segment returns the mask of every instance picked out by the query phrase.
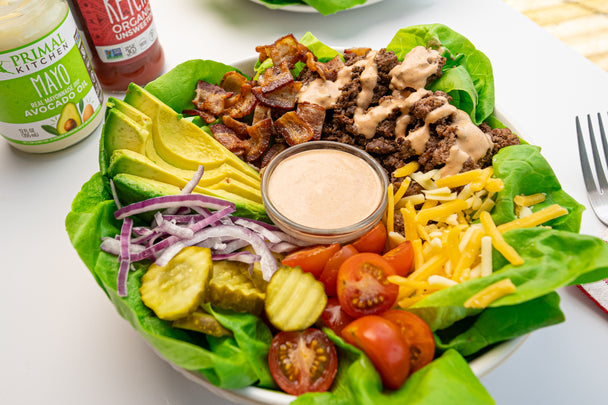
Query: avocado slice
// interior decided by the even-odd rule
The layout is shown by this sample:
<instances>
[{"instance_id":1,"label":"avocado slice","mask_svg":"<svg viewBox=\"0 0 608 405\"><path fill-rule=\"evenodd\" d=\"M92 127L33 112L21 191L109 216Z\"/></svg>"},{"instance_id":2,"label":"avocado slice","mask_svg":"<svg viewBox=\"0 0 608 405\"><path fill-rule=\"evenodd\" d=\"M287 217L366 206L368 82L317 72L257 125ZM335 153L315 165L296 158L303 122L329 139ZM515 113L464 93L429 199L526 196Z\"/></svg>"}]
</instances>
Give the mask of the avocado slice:
<instances>
[{"instance_id":1,"label":"avocado slice","mask_svg":"<svg viewBox=\"0 0 608 405\"><path fill-rule=\"evenodd\" d=\"M82 124L82 120L79 112L75 104L71 102L67 102L63 107L57 122L57 131L59 135L62 135L77 127Z\"/></svg>"},{"instance_id":2,"label":"avocado slice","mask_svg":"<svg viewBox=\"0 0 608 405\"><path fill-rule=\"evenodd\" d=\"M151 132L152 122L151 118L134 107L119 99L113 97L109 97L107 104L106 117L107 119L107 114L111 109L115 109L125 114L139 125L145 129Z\"/></svg>"},{"instance_id":3,"label":"avocado slice","mask_svg":"<svg viewBox=\"0 0 608 405\"><path fill-rule=\"evenodd\" d=\"M196 170L201 164L207 169L213 169L225 163L255 179L259 179L258 172L223 146L209 134L188 120L184 119L172 109L146 90L131 82L126 94L124 101L139 110L152 119L152 133L156 149L159 155L170 164L183 169Z\"/></svg>"},{"instance_id":4,"label":"avocado slice","mask_svg":"<svg viewBox=\"0 0 608 405\"><path fill-rule=\"evenodd\" d=\"M262 203L260 184L261 183L225 164L221 166L210 170L205 169L202 178L197 185L213 190L224 190L228 192L240 195L258 203ZM178 168L169 164L156 153L153 141L151 137L146 143L145 154L148 158L161 168L174 174L187 181L194 177L195 172L191 170L187 170Z\"/></svg>"},{"instance_id":5,"label":"avocado slice","mask_svg":"<svg viewBox=\"0 0 608 405\"><path fill-rule=\"evenodd\" d=\"M145 156L136 152L126 149L120 149L114 151L110 159L108 170L109 177L113 179L116 185L118 175L124 173L134 175L139 177L164 183L177 187L177 191L170 194L178 194L188 181L175 173L164 169ZM261 202L252 200L241 194L237 194L228 190L220 188L212 189L208 187L196 186L193 192L223 199L235 203L237 207L236 215L251 218L267 218L263 204Z\"/></svg>"},{"instance_id":6,"label":"avocado slice","mask_svg":"<svg viewBox=\"0 0 608 405\"><path fill-rule=\"evenodd\" d=\"M112 178L120 201L125 205L155 197L167 195L177 195L182 191L178 186L164 182L128 173L118 173ZM262 205L245 199L239 196L225 196L212 195L229 201L230 197L235 204L236 211L233 215L240 216L263 221L270 222ZM146 219L151 220L151 215ZM201 194L211 195L206 193Z\"/></svg>"},{"instance_id":7,"label":"avocado slice","mask_svg":"<svg viewBox=\"0 0 608 405\"><path fill-rule=\"evenodd\" d=\"M145 145L148 138L150 138L150 132L140 125L127 115L118 109L114 108L109 108L106 113L106 120L103 129L103 147L108 158L110 158L115 150L124 149L128 149L141 154L145 153Z\"/></svg>"},{"instance_id":8,"label":"avocado slice","mask_svg":"<svg viewBox=\"0 0 608 405\"><path fill-rule=\"evenodd\" d=\"M246 185L248 189L253 187L256 191L257 198L261 198L260 187L260 180L246 174L225 163L218 167L213 169L205 168L204 173L199 185L204 186L208 186L227 179L229 183L242 184ZM158 153L154 145L153 137L150 137L146 143L145 151L145 155L158 165L168 170L172 171L189 180L194 176L196 171L177 168L164 160ZM238 193L235 189L233 192Z\"/></svg>"}]
</instances>

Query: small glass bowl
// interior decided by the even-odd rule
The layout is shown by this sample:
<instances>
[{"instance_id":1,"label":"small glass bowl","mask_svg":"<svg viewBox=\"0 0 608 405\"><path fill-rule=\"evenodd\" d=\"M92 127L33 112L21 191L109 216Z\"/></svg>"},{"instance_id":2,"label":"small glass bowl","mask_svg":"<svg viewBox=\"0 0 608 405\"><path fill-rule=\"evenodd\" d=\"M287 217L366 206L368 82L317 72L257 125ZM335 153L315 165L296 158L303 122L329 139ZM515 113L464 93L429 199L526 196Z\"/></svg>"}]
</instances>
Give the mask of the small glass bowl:
<instances>
[{"instance_id":1,"label":"small glass bowl","mask_svg":"<svg viewBox=\"0 0 608 405\"><path fill-rule=\"evenodd\" d=\"M389 183L387 175L383 168L374 158L364 151L353 146L336 142L326 141L312 141L289 147L277 155L263 170L261 186L261 193L266 210L271 220L281 229L288 234L303 241L320 244L345 243L352 241L361 236L374 227L382 218L385 212L388 199L386 191ZM268 195L269 181L278 165L288 158L302 152L319 149L330 149L348 153L361 159L369 165L378 177L382 188L380 202L370 215L358 222L348 226L332 229L314 228L305 226L295 222L284 216L275 206ZM357 181L355 176L352 181Z\"/></svg>"}]
</instances>

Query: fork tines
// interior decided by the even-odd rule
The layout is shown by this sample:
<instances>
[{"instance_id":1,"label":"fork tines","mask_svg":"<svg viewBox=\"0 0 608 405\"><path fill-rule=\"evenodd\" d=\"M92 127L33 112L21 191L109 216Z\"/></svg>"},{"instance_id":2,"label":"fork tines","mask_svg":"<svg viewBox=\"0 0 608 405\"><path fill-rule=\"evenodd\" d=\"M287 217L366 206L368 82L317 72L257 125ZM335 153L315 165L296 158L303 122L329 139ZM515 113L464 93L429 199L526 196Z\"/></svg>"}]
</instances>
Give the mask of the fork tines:
<instances>
[{"instance_id":1,"label":"fork tines","mask_svg":"<svg viewBox=\"0 0 608 405\"><path fill-rule=\"evenodd\" d=\"M608 145L601 115L599 112L597 118L601 141L603 160L599 151L591 115L587 114L587 123L589 138L595 170L592 170L589 160L579 117L576 117L576 125L581 166L585 185L592 208L600 220L604 223L608 225L608 181L606 177L606 168L608 164Z\"/></svg>"}]
</instances>

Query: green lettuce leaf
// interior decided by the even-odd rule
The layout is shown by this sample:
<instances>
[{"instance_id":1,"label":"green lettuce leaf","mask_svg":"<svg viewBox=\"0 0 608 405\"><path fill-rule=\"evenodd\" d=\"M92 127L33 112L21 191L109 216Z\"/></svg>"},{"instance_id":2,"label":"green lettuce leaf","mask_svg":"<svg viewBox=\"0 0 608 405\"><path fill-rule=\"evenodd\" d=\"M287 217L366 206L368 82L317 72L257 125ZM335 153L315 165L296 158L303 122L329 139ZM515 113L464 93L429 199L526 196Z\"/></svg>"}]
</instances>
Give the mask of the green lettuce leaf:
<instances>
[{"instance_id":1,"label":"green lettuce leaf","mask_svg":"<svg viewBox=\"0 0 608 405\"><path fill-rule=\"evenodd\" d=\"M462 35L441 24L430 24L426 25L419 25L400 29L390 42L386 49L393 51L401 61L409 51L417 46L432 47L440 50L447 59L447 62L443 69L443 77L432 84L430 88L435 91L441 90L453 97L453 105L460 109L469 113L474 123L479 124L488 118L494 112L494 82L491 63L487 57Z\"/></svg>"},{"instance_id":2,"label":"green lettuce leaf","mask_svg":"<svg viewBox=\"0 0 608 405\"><path fill-rule=\"evenodd\" d=\"M536 193L545 193L545 201L533 207L534 212L556 203L569 210L569 215L557 218L547 224L554 228L574 232L579 232L582 215L585 208L574 200L563 190L553 170L541 154L541 148L531 145L520 145L516 146L503 148L493 159L494 176L502 179L505 185L504 189L499 193L496 199L496 205L492 213L493 219L498 225L516 219L513 198L519 194L528 195Z\"/></svg>"},{"instance_id":3,"label":"green lettuce leaf","mask_svg":"<svg viewBox=\"0 0 608 405\"><path fill-rule=\"evenodd\" d=\"M436 331L436 342L438 353L450 349L456 350L464 356L469 356L488 348L495 344L519 337L542 327L550 326L564 321L564 316L559 307L560 298L557 293L553 292L544 296L516 305L508 305L488 308L475 316L471 316L447 328Z\"/></svg>"},{"instance_id":4,"label":"green lettuce leaf","mask_svg":"<svg viewBox=\"0 0 608 405\"><path fill-rule=\"evenodd\" d=\"M160 99L177 112L180 113L184 110L194 108L192 101L195 95L195 91L198 81L201 80L215 84L219 84L225 73L236 69L225 64L209 60L203 60L197 59L187 61L180 64L175 67L168 72L146 85L145 89Z\"/></svg>"}]
</instances>

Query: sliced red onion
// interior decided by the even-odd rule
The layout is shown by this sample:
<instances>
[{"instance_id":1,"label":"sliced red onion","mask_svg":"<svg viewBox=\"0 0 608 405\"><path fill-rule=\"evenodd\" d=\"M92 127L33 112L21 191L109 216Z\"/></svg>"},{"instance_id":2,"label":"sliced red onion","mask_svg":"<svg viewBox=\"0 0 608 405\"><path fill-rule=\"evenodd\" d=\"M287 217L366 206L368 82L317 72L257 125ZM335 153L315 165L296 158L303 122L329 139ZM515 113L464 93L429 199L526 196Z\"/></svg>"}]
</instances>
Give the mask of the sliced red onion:
<instances>
[{"instance_id":1,"label":"sliced red onion","mask_svg":"<svg viewBox=\"0 0 608 405\"><path fill-rule=\"evenodd\" d=\"M210 237L228 237L236 239L242 239L248 242L253 248L256 254L261 257L260 262L262 272L264 280L269 281L271 277L278 268L276 260L267 246L263 239L254 232L248 229L234 225L219 225L210 228L206 228L196 233L193 238L175 243L166 249L156 261L156 265L164 266L180 251L185 247L197 244Z\"/></svg>"},{"instance_id":2,"label":"sliced red onion","mask_svg":"<svg viewBox=\"0 0 608 405\"><path fill-rule=\"evenodd\" d=\"M148 227L140 226L134 226L132 230L132 232L134 235L143 236L147 236L153 233L154 231Z\"/></svg>"},{"instance_id":3,"label":"sliced red onion","mask_svg":"<svg viewBox=\"0 0 608 405\"><path fill-rule=\"evenodd\" d=\"M242 239L237 239L225 243L225 247L224 248L220 250L221 249L216 250L216 253L221 254L225 254L232 253L247 246L250 246L248 242Z\"/></svg>"},{"instance_id":4,"label":"sliced red onion","mask_svg":"<svg viewBox=\"0 0 608 405\"><path fill-rule=\"evenodd\" d=\"M225 249L226 245L222 240L222 238L208 238L196 244L196 246L209 248L214 251L221 250Z\"/></svg>"},{"instance_id":5,"label":"sliced red onion","mask_svg":"<svg viewBox=\"0 0 608 405\"><path fill-rule=\"evenodd\" d=\"M202 177L204 172L204 167L201 165L199 165L197 170L193 176L179 193L181 195L186 195L191 194L194 189L198 184ZM173 207L168 209L164 212L167 214L173 214L183 207Z\"/></svg>"},{"instance_id":6,"label":"sliced red onion","mask_svg":"<svg viewBox=\"0 0 608 405\"><path fill-rule=\"evenodd\" d=\"M130 239L133 223L132 218L125 218L121 229L120 238L120 265L117 278L117 291L119 296L124 297L127 295L127 278L131 262L130 248Z\"/></svg>"},{"instance_id":7,"label":"sliced red onion","mask_svg":"<svg viewBox=\"0 0 608 405\"><path fill-rule=\"evenodd\" d=\"M278 242L280 243L270 244L269 247L272 252L279 253L287 253L301 247L288 242Z\"/></svg>"},{"instance_id":8,"label":"sliced red onion","mask_svg":"<svg viewBox=\"0 0 608 405\"><path fill-rule=\"evenodd\" d=\"M241 219L258 225L271 231L281 231L278 227L273 224L271 224L261 221L248 218L233 216L235 217L232 217L233 222Z\"/></svg>"},{"instance_id":9,"label":"sliced red onion","mask_svg":"<svg viewBox=\"0 0 608 405\"><path fill-rule=\"evenodd\" d=\"M121 250L121 242L120 238L114 238L106 237L102 238L102 242L100 246L100 249L105 252L116 256L120 256ZM143 245L135 244L135 239L131 239L131 242L129 247L130 255L132 256L135 254L137 254L145 249Z\"/></svg>"},{"instance_id":10,"label":"sliced red onion","mask_svg":"<svg viewBox=\"0 0 608 405\"><path fill-rule=\"evenodd\" d=\"M239 251L241 252L236 252L225 254L216 254L212 255L212 260L216 261L223 260L237 261L242 262L248 264L252 264L261 260L261 256L252 253L247 251Z\"/></svg>"},{"instance_id":11,"label":"sliced red onion","mask_svg":"<svg viewBox=\"0 0 608 405\"><path fill-rule=\"evenodd\" d=\"M178 207L184 206L189 207L201 207L216 210L228 207L234 207L233 203L213 197L197 194L190 194L186 195L176 195L155 197L139 202L134 203L119 209L115 212L116 219L120 219L146 212Z\"/></svg>"},{"instance_id":12,"label":"sliced red onion","mask_svg":"<svg viewBox=\"0 0 608 405\"><path fill-rule=\"evenodd\" d=\"M273 231L273 232L281 241L290 243L298 247L309 246L316 244L315 242L308 242L294 237L284 232L279 230L280 231Z\"/></svg>"},{"instance_id":13,"label":"sliced red onion","mask_svg":"<svg viewBox=\"0 0 608 405\"><path fill-rule=\"evenodd\" d=\"M250 229L266 238L269 242L274 243L278 243L282 241L275 233L263 226L258 223L243 218L239 218L234 221L235 224Z\"/></svg>"},{"instance_id":14,"label":"sliced red onion","mask_svg":"<svg viewBox=\"0 0 608 405\"><path fill-rule=\"evenodd\" d=\"M199 165L197 170L194 175L185 186L181 191L180 194L184 195L185 194L190 194L198 184L200 181L204 173L204 167L201 165Z\"/></svg>"},{"instance_id":15,"label":"sliced red onion","mask_svg":"<svg viewBox=\"0 0 608 405\"><path fill-rule=\"evenodd\" d=\"M187 239L192 237L195 233L191 229L186 227L180 226L170 221L166 220L164 216L159 211L154 215L160 229L170 235L176 236L182 239Z\"/></svg>"},{"instance_id":16,"label":"sliced red onion","mask_svg":"<svg viewBox=\"0 0 608 405\"><path fill-rule=\"evenodd\" d=\"M169 237L145 249L137 254L133 255L132 260L137 261L153 257L158 253L167 248L180 241L180 238L176 236L169 236ZM190 229L195 233L216 222L221 218L235 211L233 206L229 206L215 212L208 217L191 225Z\"/></svg>"},{"instance_id":17,"label":"sliced red onion","mask_svg":"<svg viewBox=\"0 0 608 405\"><path fill-rule=\"evenodd\" d=\"M163 213L163 218L168 221L176 223L180 223L184 224L188 223L191 224L200 221L209 216L210 215L192 214L167 214Z\"/></svg>"},{"instance_id":18,"label":"sliced red onion","mask_svg":"<svg viewBox=\"0 0 608 405\"><path fill-rule=\"evenodd\" d=\"M113 199L117 208L118 209L122 208L122 205L118 197L117 191L114 183L112 179L110 179L110 187Z\"/></svg>"}]
</instances>

